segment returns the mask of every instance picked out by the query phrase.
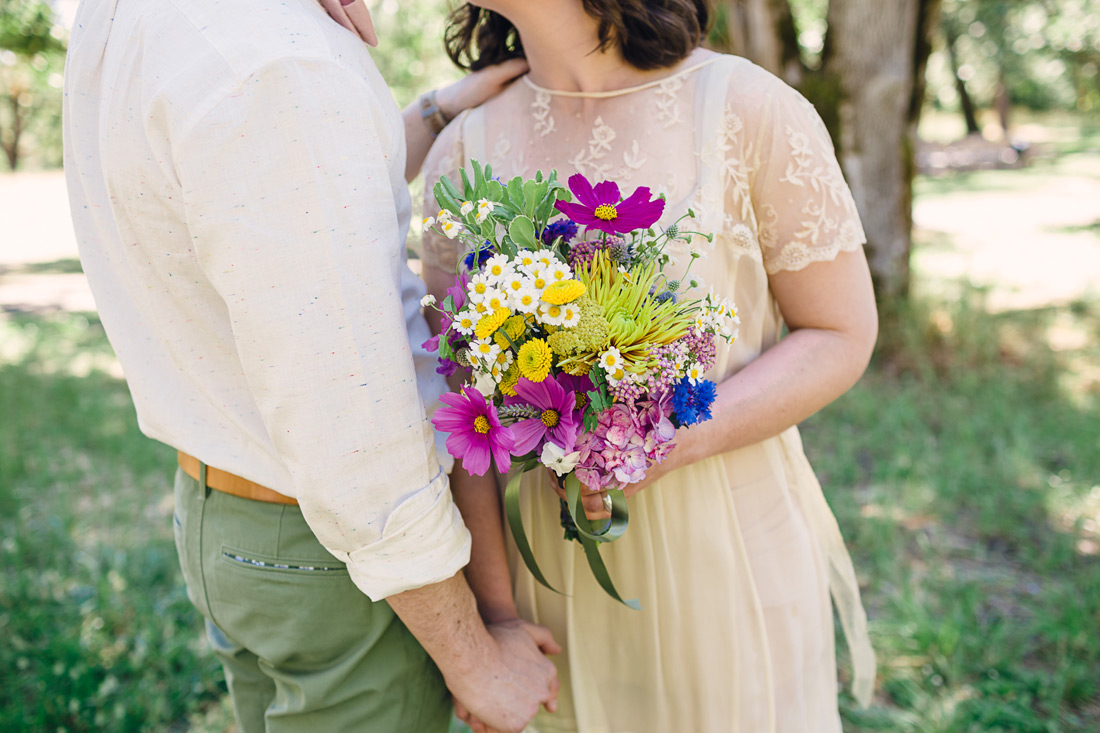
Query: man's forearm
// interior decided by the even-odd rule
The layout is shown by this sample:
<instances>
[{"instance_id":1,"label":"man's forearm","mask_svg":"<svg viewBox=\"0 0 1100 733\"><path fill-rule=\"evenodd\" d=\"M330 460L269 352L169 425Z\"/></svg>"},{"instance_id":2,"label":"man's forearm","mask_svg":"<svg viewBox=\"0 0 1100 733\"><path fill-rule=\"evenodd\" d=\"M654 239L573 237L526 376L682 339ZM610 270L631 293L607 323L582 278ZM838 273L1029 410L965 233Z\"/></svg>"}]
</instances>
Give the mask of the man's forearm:
<instances>
[{"instance_id":1,"label":"man's forearm","mask_svg":"<svg viewBox=\"0 0 1100 733\"><path fill-rule=\"evenodd\" d=\"M397 615L437 664L443 674L449 688L461 697L463 681L471 670L485 664L487 651L491 649L492 640L478 613L476 601L462 572L446 580L390 596L386 600Z\"/></svg>"}]
</instances>

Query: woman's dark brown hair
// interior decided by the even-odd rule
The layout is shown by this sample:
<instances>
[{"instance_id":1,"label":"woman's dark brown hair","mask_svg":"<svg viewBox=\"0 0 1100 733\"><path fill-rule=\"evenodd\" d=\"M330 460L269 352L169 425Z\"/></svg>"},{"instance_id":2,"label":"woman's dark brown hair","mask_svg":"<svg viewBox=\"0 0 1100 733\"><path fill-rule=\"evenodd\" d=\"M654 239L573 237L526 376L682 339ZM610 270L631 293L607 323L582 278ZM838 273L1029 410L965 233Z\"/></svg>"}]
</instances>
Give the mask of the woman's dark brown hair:
<instances>
[{"instance_id":1,"label":"woman's dark brown hair","mask_svg":"<svg viewBox=\"0 0 1100 733\"><path fill-rule=\"evenodd\" d=\"M670 67L682 60L701 43L708 27L709 13L706 0L582 0L584 10L598 21L598 50L602 51L614 45L618 46L625 60L636 68L646 70ZM461 68L475 70L512 58L524 56L520 36L511 22L498 13L465 3L451 12L445 37L445 44L449 56Z\"/></svg>"}]
</instances>

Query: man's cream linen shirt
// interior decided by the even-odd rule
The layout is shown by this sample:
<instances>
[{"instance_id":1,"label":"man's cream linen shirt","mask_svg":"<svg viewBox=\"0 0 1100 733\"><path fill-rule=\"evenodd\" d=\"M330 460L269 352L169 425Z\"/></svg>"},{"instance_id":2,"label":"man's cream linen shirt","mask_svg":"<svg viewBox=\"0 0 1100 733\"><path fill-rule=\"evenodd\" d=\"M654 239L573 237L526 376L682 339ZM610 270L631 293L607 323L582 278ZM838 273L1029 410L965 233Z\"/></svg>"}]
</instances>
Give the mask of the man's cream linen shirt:
<instances>
[{"instance_id":1,"label":"man's cream linen shirt","mask_svg":"<svg viewBox=\"0 0 1100 733\"><path fill-rule=\"evenodd\" d=\"M429 334L418 307L424 287L406 266L404 244L411 204L404 178L404 131L399 111L363 44L309 0L83 0L72 36L65 85L66 168L81 257L107 332L130 385L141 428L149 436L298 500L307 521L323 545L348 566L352 580L373 600L446 579L468 562L470 539L437 461L434 435L423 410L446 388L420 344Z\"/></svg>"}]
</instances>

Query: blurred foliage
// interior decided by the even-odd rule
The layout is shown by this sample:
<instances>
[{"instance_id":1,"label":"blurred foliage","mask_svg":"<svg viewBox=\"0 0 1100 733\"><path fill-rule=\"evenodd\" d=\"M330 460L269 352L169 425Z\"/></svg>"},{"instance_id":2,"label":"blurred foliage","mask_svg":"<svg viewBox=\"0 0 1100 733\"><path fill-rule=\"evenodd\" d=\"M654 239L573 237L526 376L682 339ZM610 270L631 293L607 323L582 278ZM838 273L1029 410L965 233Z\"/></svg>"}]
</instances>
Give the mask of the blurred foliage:
<instances>
[{"instance_id":1,"label":"blurred foliage","mask_svg":"<svg viewBox=\"0 0 1100 733\"><path fill-rule=\"evenodd\" d=\"M0 0L0 141L9 167L14 170L27 154L40 166L58 166L61 161L61 92L66 32L57 21L53 6L44 0Z\"/></svg>"},{"instance_id":2,"label":"blurred foliage","mask_svg":"<svg viewBox=\"0 0 1100 733\"><path fill-rule=\"evenodd\" d=\"M1065 109L1093 112L1100 109L1100 0L944 0L941 13L941 24L944 34L958 37L957 49L961 64L959 77L966 83L968 91L980 107L992 106L1002 77L1010 104L1034 110ZM941 52L930 64L929 77L933 103L954 109L959 101L947 61Z\"/></svg>"},{"instance_id":3,"label":"blurred foliage","mask_svg":"<svg viewBox=\"0 0 1100 733\"><path fill-rule=\"evenodd\" d=\"M379 37L379 46L370 53L393 92L397 103L403 107L417 98L419 94L458 78L460 74L445 55L442 39L450 3L445 0L375 0L371 3L373 17Z\"/></svg>"}]
</instances>

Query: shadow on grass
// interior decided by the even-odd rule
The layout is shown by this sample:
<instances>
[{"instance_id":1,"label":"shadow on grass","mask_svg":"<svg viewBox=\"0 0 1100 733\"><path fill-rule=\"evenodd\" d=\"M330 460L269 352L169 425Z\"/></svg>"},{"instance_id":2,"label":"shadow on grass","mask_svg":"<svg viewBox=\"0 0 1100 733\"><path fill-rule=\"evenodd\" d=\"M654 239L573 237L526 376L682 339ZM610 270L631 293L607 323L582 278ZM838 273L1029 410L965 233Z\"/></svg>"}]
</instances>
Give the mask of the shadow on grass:
<instances>
[{"instance_id":1,"label":"shadow on grass","mask_svg":"<svg viewBox=\"0 0 1100 733\"><path fill-rule=\"evenodd\" d=\"M125 383L97 368L111 353L98 321L92 314L65 314L48 317L25 315L0 319L0 340L6 347L0 366L0 390L5 418L0 422L0 634L0 730L165 730L223 694L221 669L199 641L200 621L184 592L171 533L171 450L140 435Z\"/></svg>"},{"instance_id":2,"label":"shadow on grass","mask_svg":"<svg viewBox=\"0 0 1100 733\"><path fill-rule=\"evenodd\" d=\"M1079 358L1100 365L1100 353L1093 338L1080 339L1081 348L1052 351L1047 342L1053 328L1073 327L1086 336L1100 329L1100 303L993 314L984 310L980 293L968 292L954 303L910 303L886 315L877 358L861 385L805 425L806 444L860 568L880 665L878 702L870 711L844 709L847 731L1094 731L1099 727L1100 640L1094 632L1100 608L1100 566L1097 519L1100 515L1100 375L1076 368Z\"/></svg>"}]
</instances>

